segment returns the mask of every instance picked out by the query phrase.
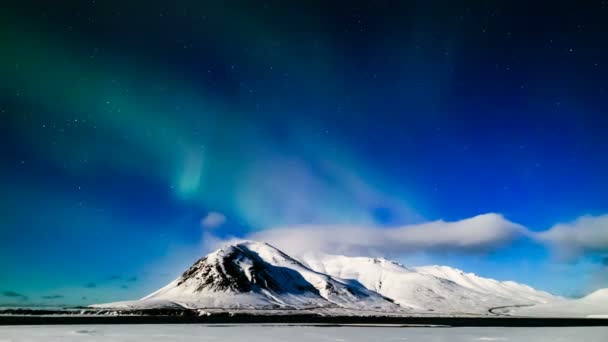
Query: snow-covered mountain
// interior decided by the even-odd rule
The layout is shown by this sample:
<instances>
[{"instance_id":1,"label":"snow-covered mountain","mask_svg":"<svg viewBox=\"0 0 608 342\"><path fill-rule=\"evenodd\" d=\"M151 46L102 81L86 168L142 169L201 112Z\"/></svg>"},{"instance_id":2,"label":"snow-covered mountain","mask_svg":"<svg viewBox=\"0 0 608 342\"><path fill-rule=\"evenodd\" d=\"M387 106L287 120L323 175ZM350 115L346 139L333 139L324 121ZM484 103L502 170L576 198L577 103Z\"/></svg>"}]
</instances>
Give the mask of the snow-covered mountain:
<instances>
[{"instance_id":1,"label":"snow-covered mountain","mask_svg":"<svg viewBox=\"0 0 608 342\"><path fill-rule=\"evenodd\" d=\"M97 305L95 307L128 309L133 308L161 308L168 307L206 309L310 309L353 310L398 313L483 314L488 314L488 310L495 307L517 305L528 305L558 301L557 297L514 282L502 282L477 276L444 266L433 266L410 268L385 259L326 255L306 256L296 259L265 243L253 242L243 242L223 247L200 259L179 277L164 287L139 300Z\"/></svg>"},{"instance_id":2,"label":"snow-covered mountain","mask_svg":"<svg viewBox=\"0 0 608 342\"><path fill-rule=\"evenodd\" d=\"M234 245L226 246L200 259L177 279L162 288L138 301L133 301L104 304L98 307L139 308L162 307L167 305L189 308L275 309L340 308L355 309L370 309L386 311L398 310L399 306L395 304L389 299L356 283L334 278L328 275L314 271L277 249L265 243L251 242L244 242Z\"/></svg>"}]
</instances>

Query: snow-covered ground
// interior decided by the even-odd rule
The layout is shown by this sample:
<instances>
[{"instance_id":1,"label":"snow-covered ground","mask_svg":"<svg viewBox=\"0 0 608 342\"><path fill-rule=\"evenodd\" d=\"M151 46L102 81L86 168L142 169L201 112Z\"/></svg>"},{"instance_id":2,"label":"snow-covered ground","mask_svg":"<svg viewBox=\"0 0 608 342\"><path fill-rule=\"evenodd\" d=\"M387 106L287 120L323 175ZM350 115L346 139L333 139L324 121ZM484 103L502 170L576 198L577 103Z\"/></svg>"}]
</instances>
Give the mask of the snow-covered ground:
<instances>
[{"instance_id":1,"label":"snow-covered ground","mask_svg":"<svg viewBox=\"0 0 608 342\"><path fill-rule=\"evenodd\" d=\"M8 326L0 327L0 342L11 341L117 341L245 341L252 342L261 341L265 342L282 341L298 342L303 341L445 341L453 342L474 341L523 341L527 342L564 341L604 342L608 336L608 327L523 328L447 328L437 327L429 328L407 327L337 327L266 325L150 325L81 325L73 326L58 325L54 326Z\"/></svg>"}]
</instances>

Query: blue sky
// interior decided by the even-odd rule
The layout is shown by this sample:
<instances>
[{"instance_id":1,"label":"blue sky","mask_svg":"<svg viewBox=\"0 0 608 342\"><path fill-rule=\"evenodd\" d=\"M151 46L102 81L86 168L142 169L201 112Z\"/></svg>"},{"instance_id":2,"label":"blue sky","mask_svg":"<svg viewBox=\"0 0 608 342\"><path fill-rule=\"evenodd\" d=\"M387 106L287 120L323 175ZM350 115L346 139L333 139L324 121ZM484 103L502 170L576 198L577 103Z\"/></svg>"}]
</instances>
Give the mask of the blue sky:
<instances>
[{"instance_id":1,"label":"blue sky","mask_svg":"<svg viewBox=\"0 0 608 342\"><path fill-rule=\"evenodd\" d=\"M384 254L408 264L441 263L502 280L512 279L564 295L578 295L608 284L605 276L608 247L608 155L606 90L608 49L604 39L606 6L599 4L582 8L561 4L547 8L496 1L473 7L456 2L361 3L331 4L313 1L291 7L274 0L260 4L179 1L170 7L162 2L130 3L111 2L70 5L30 4L26 1L9 5L0 15L2 37L0 111L1 116L0 173L0 255L2 303L32 304L87 303L138 297L164 284L213 246L228 239L257 237L280 242L287 233L308 229L310 249L329 238L344 253ZM486 214L493 219L472 230L469 219ZM391 233L406 241L381 248ZM212 212L216 219L212 227L200 223ZM341 242L341 231L356 242Z\"/></svg>"}]
</instances>

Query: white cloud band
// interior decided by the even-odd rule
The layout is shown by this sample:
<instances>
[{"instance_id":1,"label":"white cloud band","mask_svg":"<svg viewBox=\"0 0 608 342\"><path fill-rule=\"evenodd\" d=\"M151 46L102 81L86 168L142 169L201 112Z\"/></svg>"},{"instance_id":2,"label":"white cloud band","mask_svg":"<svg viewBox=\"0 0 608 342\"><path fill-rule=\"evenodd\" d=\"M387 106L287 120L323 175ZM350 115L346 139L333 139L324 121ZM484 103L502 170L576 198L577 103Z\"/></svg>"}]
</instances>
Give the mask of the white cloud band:
<instances>
[{"instance_id":1,"label":"white cloud band","mask_svg":"<svg viewBox=\"0 0 608 342\"><path fill-rule=\"evenodd\" d=\"M608 252L608 215L600 216L583 216L569 223L564 223L558 224L546 231L534 234L537 239L554 247L560 256L567 258L573 258L586 253L598 253Z\"/></svg>"},{"instance_id":2,"label":"white cloud band","mask_svg":"<svg viewBox=\"0 0 608 342\"><path fill-rule=\"evenodd\" d=\"M458 221L448 222L441 220L419 224L395 227L340 225L304 225L273 228L249 234L246 239L268 242L290 253L299 254L311 251L352 255L370 255L395 256L419 252L442 252L475 253L492 251L506 246L519 237L527 237L551 247L557 251L559 255L571 258L575 258L588 253L601 253L608 252L608 215L598 216L584 216L570 223L555 225L546 231L534 232L519 224L510 221L499 214L489 213ZM214 239L208 236L207 243L212 248L230 241Z\"/></svg>"},{"instance_id":3,"label":"white cloud band","mask_svg":"<svg viewBox=\"0 0 608 342\"><path fill-rule=\"evenodd\" d=\"M315 251L353 255L394 255L410 253L421 251L444 251L481 252L494 249L507 243L524 232L526 228L506 220L503 216L496 214L486 214L454 222L436 221L420 224L389 228L374 226L325 226L319 225L309 226L305 225L299 226L276 228L256 232L246 237L248 239L268 242L291 253L297 254L309 251Z\"/></svg>"}]
</instances>

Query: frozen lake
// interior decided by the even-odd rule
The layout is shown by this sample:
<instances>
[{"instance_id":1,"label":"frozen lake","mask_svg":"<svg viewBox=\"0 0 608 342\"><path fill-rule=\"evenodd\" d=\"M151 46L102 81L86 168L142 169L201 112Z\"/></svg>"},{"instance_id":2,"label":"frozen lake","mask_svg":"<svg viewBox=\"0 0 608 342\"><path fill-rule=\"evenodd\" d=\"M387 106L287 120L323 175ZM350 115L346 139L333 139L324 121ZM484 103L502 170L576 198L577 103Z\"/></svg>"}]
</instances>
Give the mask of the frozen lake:
<instances>
[{"instance_id":1,"label":"frozen lake","mask_svg":"<svg viewBox=\"0 0 608 342\"><path fill-rule=\"evenodd\" d=\"M252 325L52 325L50 326L0 326L0 342L13 341L242 341L253 342L288 341L292 342L303 341L448 341L452 342L469 341L523 341L527 342L548 341L573 341L604 342L608 340L608 327L521 328L492 327L488 328L396 327L324 326Z\"/></svg>"}]
</instances>

